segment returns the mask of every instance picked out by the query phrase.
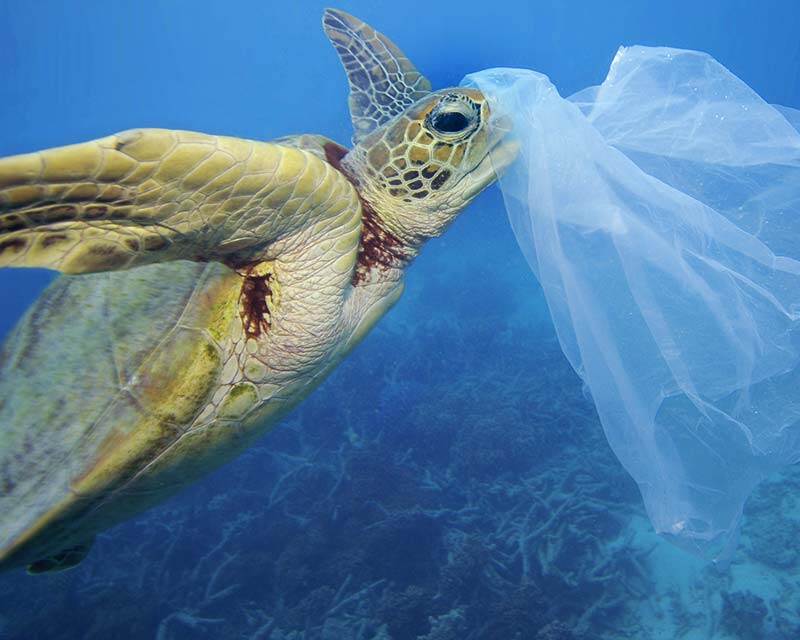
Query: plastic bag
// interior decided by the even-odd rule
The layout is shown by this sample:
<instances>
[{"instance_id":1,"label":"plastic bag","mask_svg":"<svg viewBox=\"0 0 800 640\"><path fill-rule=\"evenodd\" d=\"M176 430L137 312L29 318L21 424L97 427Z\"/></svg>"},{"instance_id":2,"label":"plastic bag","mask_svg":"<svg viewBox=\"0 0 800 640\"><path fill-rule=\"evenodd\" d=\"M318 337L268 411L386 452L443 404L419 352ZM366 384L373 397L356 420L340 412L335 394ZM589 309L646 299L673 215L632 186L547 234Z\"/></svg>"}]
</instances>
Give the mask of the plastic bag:
<instances>
[{"instance_id":1,"label":"plastic bag","mask_svg":"<svg viewBox=\"0 0 800 640\"><path fill-rule=\"evenodd\" d=\"M800 458L800 159L799 112L771 106L707 54L663 48L620 48L603 83L564 100L545 76L526 70L490 69L465 78L488 96L494 113L510 118L521 147L520 157L499 181L511 222L521 248L543 288L564 354L589 388L611 448L639 486L650 519L658 532L705 557L724 558L734 547L744 501L763 477Z\"/></svg>"}]
</instances>

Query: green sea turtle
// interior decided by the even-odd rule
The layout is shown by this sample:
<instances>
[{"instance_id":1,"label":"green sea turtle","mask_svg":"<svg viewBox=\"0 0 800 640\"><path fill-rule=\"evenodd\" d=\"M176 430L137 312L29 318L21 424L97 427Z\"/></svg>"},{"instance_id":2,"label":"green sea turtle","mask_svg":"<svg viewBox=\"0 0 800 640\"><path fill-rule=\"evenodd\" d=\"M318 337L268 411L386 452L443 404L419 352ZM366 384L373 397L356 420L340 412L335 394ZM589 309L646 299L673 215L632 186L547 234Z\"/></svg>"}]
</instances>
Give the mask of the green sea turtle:
<instances>
[{"instance_id":1,"label":"green sea turtle","mask_svg":"<svg viewBox=\"0 0 800 640\"><path fill-rule=\"evenodd\" d=\"M322 23L348 74L354 135L351 151L319 135L301 135L268 143L179 131L135 130L84 143L0 160L0 266L53 268L66 274L55 281L21 320L4 345L0 365L0 569L25 565L34 573L66 569L86 556L95 534L159 502L242 451L315 388L401 295L404 269L428 239L438 235L514 155L514 147L489 120L489 107L480 91L458 87L432 93L429 83L390 40L344 12L327 10Z\"/></svg>"}]
</instances>

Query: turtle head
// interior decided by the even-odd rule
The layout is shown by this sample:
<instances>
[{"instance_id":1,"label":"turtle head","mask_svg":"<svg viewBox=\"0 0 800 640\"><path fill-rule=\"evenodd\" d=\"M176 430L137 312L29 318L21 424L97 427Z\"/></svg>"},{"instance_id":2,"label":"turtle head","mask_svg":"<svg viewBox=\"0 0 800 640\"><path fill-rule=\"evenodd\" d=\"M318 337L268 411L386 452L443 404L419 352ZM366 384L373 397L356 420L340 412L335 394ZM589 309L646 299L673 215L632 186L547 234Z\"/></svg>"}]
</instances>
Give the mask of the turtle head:
<instances>
[{"instance_id":1,"label":"turtle head","mask_svg":"<svg viewBox=\"0 0 800 640\"><path fill-rule=\"evenodd\" d=\"M349 104L354 127L354 148L342 160L341 167L357 185L362 198L379 219L382 226L414 253L426 239L439 235L455 217L515 157L515 147L504 139L505 126L491 117L489 105L481 92L472 88L453 88L431 93L431 84L389 39L356 18L342 11L329 9L324 12L323 25L345 68L350 86Z\"/></svg>"},{"instance_id":2,"label":"turtle head","mask_svg":"<svg viewBox=\"0 0 800 640\"><path fill-rule=\"evenodd\" d=\"M406 243L417 246L429 238L440 235L457 214L483 189L495 181L497 173L515 156L515 146L505 140L506 128L491 119L489 104L480 91L470 88L451 88L427 95L385 124L364 137L344 159L343 167L355 180L363 199L367 201L390 231Z\"/></svg>"}]
</instances>

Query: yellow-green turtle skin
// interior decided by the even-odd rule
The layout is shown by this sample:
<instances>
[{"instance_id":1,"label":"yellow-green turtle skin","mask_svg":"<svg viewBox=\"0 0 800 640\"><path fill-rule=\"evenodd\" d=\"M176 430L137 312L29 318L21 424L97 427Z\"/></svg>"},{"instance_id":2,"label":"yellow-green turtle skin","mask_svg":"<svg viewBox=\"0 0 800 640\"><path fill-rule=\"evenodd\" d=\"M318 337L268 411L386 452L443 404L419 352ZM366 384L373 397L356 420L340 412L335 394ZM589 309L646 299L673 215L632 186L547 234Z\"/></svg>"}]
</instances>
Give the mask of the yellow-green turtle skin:
<instances>
[{"instance_id":1,"label":"yellow-green turtle skin","mask_svg":"<svg viewBox=\"0 0 800 640\"><path fill-rule=\"evenodd\" d=\"M340 214L347 218L353 242L358 240L358 195L338 171L307 150L284 145L180 131L145 129L130 131L93 141L0 160L0 207L8 211L0 219L0 266L40 266L74 274L126 268L177 259L197 259L245 263L278 254L286 242L297 242L297 235L322 213L337 225Z\"/></svg>"},{"instance_id":2,"label":"yellow-green turtle skin","mask_svg":"<svg viewBox=\"0 0 800 640\"><path fill-rule=\"evenodd\" d=\"M491 128L488 102L474 89L451 89L437 93L388 39L346 13L328 10L323 22L348 72L357 145L350 151L320 136L301 135L268 143L187 132L150 129L125 132L90 142L0 160L0 266L45 267L67 273L49 287L6 340L0 362L0 570L26 564L32 572L66 569L83 559L95 534L153 505L237 455L312 391L400 297L404 269L427 239L439 235L479 191L496 180L497 158L512 160L515 149Z\"/></svg>"},{"instance_id":3,"label":"yellow-green turtle skin","mask_svg":"<svg viewBox=\"0 0 800 640\"><path fill-rule=\"evenodd\" d=\"M350 182L315 154L292 147L257 143L270 157L270 170L253 190L263 194L260 205L239 206L259 223L233 227L228 237L240 238L252 228L272 240L259 259L238 272L222 264L176 261L123 271L59 278L43 295L7 340L0 370L0 506L3 522L0 539L7 565L25 564L86 542L96 532L160 500L241 451L312 390L399 295L399 283L382 288L379 296L359 297L359 314L346 314L345 304L357 257L362 207ZM80 203L74 229L43 231L32 225L23 232L30 248L16 258L36 265L64 261L71 271L82 271L91 247L124 244L128 229L117 218L107 227L80 224ZM37 193L54 188L49 158L86 153L101 159L93 147L113 148L115 142L107 140L0 162L0 173L26 176L25 183L0 189L0 198L17 197L21 186ZM266 317L244 318L242 301L245 282L266 279ZM52 232L76 237L74 250L59 254L36 250ZM242 172L231 173L225 187L219 171L205 177L217 193L229 191ZM73 191L98 165L85 162L83 173L68 176ZM34 165L46 168L35 173L14 172L13 165ZM200 233L186 214L180 234ZM36 204L14 212L21 217L39 215ZM125 253L125 260L148 262L148 253ZM179 226L162 214L169 230ZM180 236L167 251L181 244Z\"/></svg>"}]
</instances>

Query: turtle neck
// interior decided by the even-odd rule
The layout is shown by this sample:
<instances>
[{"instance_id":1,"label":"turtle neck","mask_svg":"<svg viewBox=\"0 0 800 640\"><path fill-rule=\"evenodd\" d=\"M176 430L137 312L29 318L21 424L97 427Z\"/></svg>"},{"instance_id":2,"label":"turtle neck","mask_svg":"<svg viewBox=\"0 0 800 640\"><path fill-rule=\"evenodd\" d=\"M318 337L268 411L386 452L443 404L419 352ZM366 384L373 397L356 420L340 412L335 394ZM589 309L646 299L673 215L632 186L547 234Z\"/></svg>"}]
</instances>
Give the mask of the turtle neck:
<instances>
[{"instance_id":1,"label":"turtle neck","mask_svg":"<svg viewBox=\"0 0 800 640\"><path fill-rule=\"evenodd\" d=\"M374 271L378 272L380 280L398 281L402 276L402 270L418 255L420 244L413 242L405 241L390 229L361 191L362 186L357 178L341 162L350 151L344 147L334 143L327 143L324 148L327 162L339 171L355 187L362 205L362 227L356 268L353 277L353 286L367 282Z\"/></svg>"}]
</instances>

